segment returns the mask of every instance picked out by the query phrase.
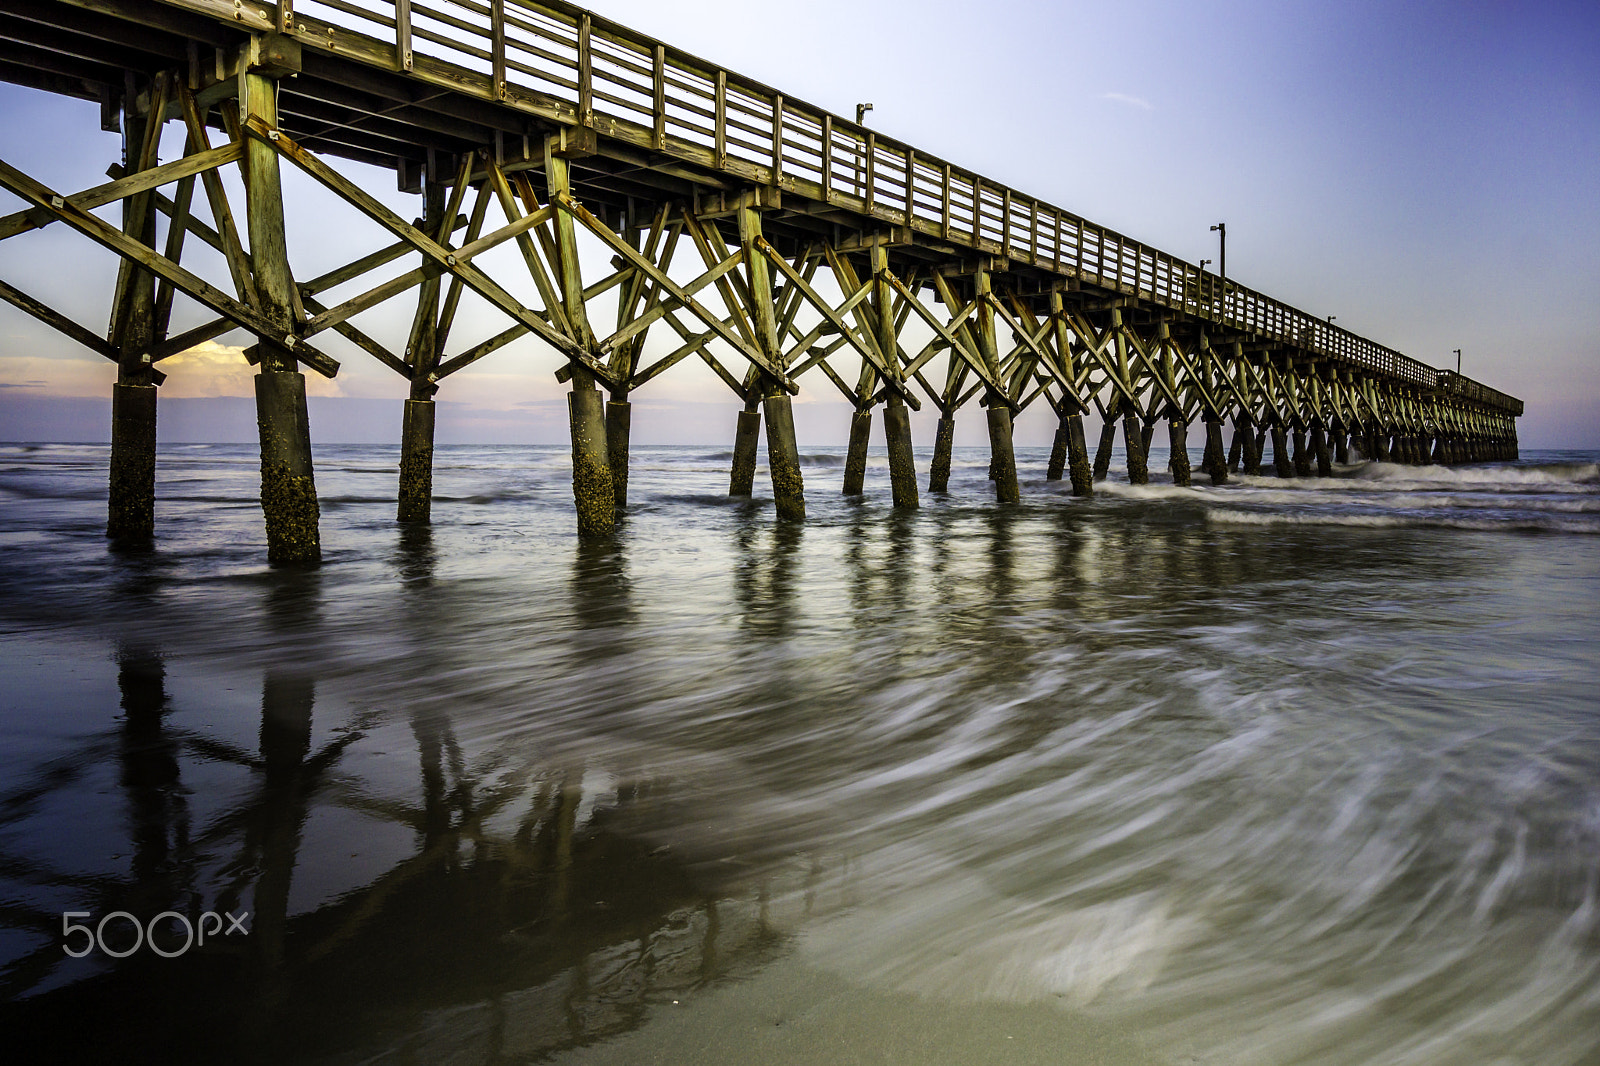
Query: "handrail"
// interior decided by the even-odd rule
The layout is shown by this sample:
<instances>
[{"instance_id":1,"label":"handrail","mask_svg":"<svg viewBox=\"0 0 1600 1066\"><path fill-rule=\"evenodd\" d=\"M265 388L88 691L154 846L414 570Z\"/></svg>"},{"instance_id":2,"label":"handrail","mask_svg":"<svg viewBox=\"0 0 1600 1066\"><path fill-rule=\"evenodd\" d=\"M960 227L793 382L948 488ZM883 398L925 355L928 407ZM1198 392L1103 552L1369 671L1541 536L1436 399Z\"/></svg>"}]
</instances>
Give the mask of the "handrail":
<instances>
[{"instance_id":1,"label":"handrail","mask_svg":"<svg viewBox=\"0 0 1600 1066\"><path fill-rule=\"evenodd\" d=\"M1413 386L1520 413L1522 402L1457 374L1448 374L1251 289L934 156L562 0L282 0L242 14L230 0L162 0L168 4L238 21L270 20L268 28L288 28L307 46L355 58L497 102L557 123L590 127L605 136L755 182L769 184L856 214L986 254L998 255L1218 324L1292 345Z\"/></svg>"}]
</instances>

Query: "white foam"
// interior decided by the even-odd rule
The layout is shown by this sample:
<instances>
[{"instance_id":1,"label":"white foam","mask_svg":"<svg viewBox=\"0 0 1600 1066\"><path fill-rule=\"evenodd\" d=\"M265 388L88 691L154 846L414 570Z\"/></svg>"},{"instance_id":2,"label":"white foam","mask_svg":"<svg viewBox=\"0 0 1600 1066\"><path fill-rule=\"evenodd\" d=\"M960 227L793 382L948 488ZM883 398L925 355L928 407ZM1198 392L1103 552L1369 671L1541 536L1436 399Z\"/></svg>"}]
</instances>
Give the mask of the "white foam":
<instances>
[{"instance_id":1,"label":"white foam","mask_svg":"<svg viewBox=\"0 0 1600 1066\"><path fill-rule=\"evenodd\" d=\"M1319 526L1361 528L1436 528L1475 531L1526 531L1589 534L1600 534L1600 519L1584 519L1547 516L1511 518L1476 518L1420 514L1314 513L1277 513L1217 507L1206 510L1207 521L1216 526Z\"/></svg>"}]
</instances>

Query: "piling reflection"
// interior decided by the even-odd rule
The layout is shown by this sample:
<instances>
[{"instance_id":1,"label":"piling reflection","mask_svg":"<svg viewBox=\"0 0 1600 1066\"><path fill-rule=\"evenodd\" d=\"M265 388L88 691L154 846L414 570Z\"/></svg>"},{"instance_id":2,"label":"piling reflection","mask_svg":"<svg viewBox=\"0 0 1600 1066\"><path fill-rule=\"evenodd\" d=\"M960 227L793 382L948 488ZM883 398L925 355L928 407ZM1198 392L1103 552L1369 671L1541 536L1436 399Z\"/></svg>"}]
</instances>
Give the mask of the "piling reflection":
<instances>
[{"instance_id":1,"label":"piling reflection","mask_svg":"<svg viewBox=\"0 0 1600 1066\"><path fill-rule=\"evenodd\" d=\"M383 1053L376 1061L497 1062L549 1054L638 1026L657 1002L755 965L782 948L769 877L746 883L708 876L704 855L692 868L657 841L677 815L670 781L575 765L545 765L520 745L468 754L447 712L418 708L403 719L414 753L414 802L391 780L368 780L350 760L369 732L394 732L386 716L366 711L319 742L316 681L288 667L262 671L257 750L247 751L214 734L174 728L163 655L148 645L128 645L117 656L122 721L110 723L126 805L129 869L88 878L0 853L0 874L12 885L26 883L42 907L25 924L53 929L48 900L61 898L97 916L119 910L143 917L174 909L194 923L207 910L248 916L249 934L172 957L95 958L91 975L76 974L54 940L7 962L0 983L8 1047L49 1049L56 1057L96 1057L107 1030L71 1024L87 1004L128 1023L118 1031L118 1061L310 1061ZM367 883L305 903L307 888L327 873L307 864L316 823L344 812L410 830L415 843ZM33 787L4 796L4 821L16 823L59 791L84 803L82 779L44 769ZM625 595L600 596L598 585L622 574L613 558L579 562L579 580L603 625L626 616ZM186 772L216 781L219 772L233 774L237 799L221 806L211 794L196 826L181 784ZM797 539L774 545L769 603L781 604ZM779 891L798 901L800 879L819 877L814 864ZM307 603L304 589L278 603Z\"/></svg>"},{"instance_id":2,"label":"piling reflection","mask_svg":"<svg viewBox=\"0 0 1600 1066\"><path fill-rule=\"evenodd\" d=\"M153 913L179 902L178 893L191 872L182 868L189 849L189 813L186 793L181 784L178 741L167 728L165 719L170 709L165 686L165 665L159 654L147 646L125 645L118 654L118 683L123 719L120 740L120 784L127 799L133 882L146 891L145 907L159 902Z\"/></svg>"},{"instance_id":3,"label":"piling reflection","mask_svg":"<svg viewBox=\"0 0 1600 1066\"><path fill-rule=\"evenodd\" d=\"M431 524L413 522L401 524L397 527L398 538L393 556L393 564L402 582L409 588L426 588L433 583L438 557Z\"/></svg>"}]
</instances>

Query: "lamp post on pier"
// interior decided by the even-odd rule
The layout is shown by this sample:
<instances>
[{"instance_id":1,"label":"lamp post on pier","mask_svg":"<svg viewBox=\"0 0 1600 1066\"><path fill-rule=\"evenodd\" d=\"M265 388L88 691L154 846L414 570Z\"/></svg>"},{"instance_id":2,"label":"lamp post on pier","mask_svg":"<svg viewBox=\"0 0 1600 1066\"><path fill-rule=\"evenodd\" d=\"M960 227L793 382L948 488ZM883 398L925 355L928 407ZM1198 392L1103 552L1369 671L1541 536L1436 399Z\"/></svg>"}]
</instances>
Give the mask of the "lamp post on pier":
<instances>
[{"instance_id":1,"label":"lamp post on pier","mask_svg":"<svg viewBox=\"0 0 1600 1066\"><path fill-rule=\"evenodd\" d=\"M1219 265L1219 275L1225 282L1226 278L1226 226L1223 221L1211 226L1210 230L1219 233L1220 244Z\"/></svg>"}]
</instances>

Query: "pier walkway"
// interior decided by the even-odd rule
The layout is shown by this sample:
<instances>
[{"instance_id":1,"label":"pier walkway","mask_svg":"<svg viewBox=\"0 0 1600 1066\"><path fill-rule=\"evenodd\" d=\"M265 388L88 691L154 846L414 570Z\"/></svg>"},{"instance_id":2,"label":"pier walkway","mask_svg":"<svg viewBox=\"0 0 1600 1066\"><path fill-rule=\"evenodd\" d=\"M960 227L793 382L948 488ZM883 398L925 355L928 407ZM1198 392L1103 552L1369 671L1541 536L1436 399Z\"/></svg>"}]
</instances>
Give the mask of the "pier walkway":
<instances>
[{"instance_id":1,"label":"pier walkway","mask_svg":"<svg viewBox=\"0 0 1600 1066\"><path fill-rule=\"evenodd\" d=\"M985 409L997 501L1020 499L1010 431L1014 415L1041 400L1060 418L1049 474L1086 496L1106 470L1120 421L1131 481L1144 482L1153 432L1165 421L1176 483L1190 484L1189 425L1206 426L1201 469L1215 483L1260 471L1268 439L1279 476L1324 476L1352 456L1411 463L1514 459L1520 401L1460 375L1437 369L1062 209L581 9L545 0L0 0L0 79L99 102L103 127L124 132L125 155L106 183L84 191L51 189L4 160L15 146L0 140L0 183L28 206L0 220L0 241L62 224L121 258L107 333L80 325L2 279L0 297L116 363L108 535L130 541L153 535L156 406L164 359L241 328L251 333L262 453L262 499L272 560L315 561L321 552L303 370L335 376L339 358L374 358L407 380L397 518L428 520L436 395L453 373L531 338L569 391L578 532L604 536L627 503L630 395L686 359L703 360L741 401L729 492L751 494L763 421L778 516L798 521L806 511L790 399L802 386L838 390L855 408L842 491L862 493L873 412L880 409L896 507L919 503L908 411L932 403L941 414L925 491L946 491L956 415L972 400ZM297 276L283 222L282 167L297 168L389 234L390 242L316 278ZM401 218L339 168L344 160L385 167L418 199L418 218ZM503 317L502 332L462 342L452 327L468 290ZM527 306L478 257L504 243L516 246L517 287L532 283L538 306ZM356 320L374 312L411 320L406 346L391 351ZM220 252L211 282L184 263L198 244ZM160 137L169 122L183 129L184 154L162 163ZM178 293L205 310L196 326L171 328ZM611 272L584 278L581 248L599 249ZM1091 457L1082 416L1094 412L1105 427ZM228 166L243 174L242 201L220 179ZM646 337L666 334L671 350L646 352ZM94 213L117 204L118 222Z\"/></svg>"}]
</instances>

